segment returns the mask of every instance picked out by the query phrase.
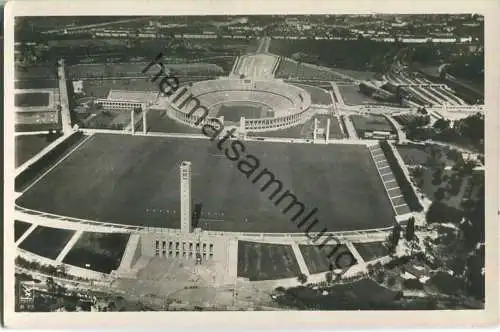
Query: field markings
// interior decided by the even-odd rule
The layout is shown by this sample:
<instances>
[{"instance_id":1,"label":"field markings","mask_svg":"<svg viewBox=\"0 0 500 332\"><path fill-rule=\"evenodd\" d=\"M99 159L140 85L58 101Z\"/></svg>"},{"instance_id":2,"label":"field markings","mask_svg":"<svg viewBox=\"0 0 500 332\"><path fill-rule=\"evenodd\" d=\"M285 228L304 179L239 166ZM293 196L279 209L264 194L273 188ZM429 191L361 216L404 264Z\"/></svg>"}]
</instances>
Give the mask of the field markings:
<instances>
[{"instance_id":1,"label":"field markings","mask_svg":"<svg viewBox=\"0 0 500 332\"><path fill-rule=\"evenodd\" d=\"M397 205L393 206L396 208L402 207L408 205L405 203Z\"/></svg>"},{"instance_id":2,"label":"field markings","mask_svg":"<svg viewBox=\"0 0 500 332\"><path fill-rule=\"evenodd\" d=\"M389 188L390 187L386 187L387 189L388 190L397 189L400 187L396 185L396 186Z\"/></svg>"},{"instance_id":3,"label":"field markings","mask_svg":"<svg viewBox=\"0 0 500 332\"><path fill-rule=\"evenodd\" d=\"M24 193L26 192L36 184L40 181L49 173L65 160L76 150L90 139L94 135L90 135L85 138L63 157L51 167L46 171L37 179L22 191Z\"/></svg>"}]
</instances>

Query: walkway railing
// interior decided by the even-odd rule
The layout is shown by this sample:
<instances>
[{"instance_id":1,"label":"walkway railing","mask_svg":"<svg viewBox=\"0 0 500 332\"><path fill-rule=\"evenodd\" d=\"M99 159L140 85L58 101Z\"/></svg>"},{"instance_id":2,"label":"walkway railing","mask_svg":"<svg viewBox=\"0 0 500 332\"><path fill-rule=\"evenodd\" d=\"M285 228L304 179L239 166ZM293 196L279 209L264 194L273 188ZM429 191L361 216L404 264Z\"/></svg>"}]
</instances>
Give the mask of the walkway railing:
<instances>
[{"instance_id":1,"label":"walkway railing","mask_svg":"<svg viewBox=\"0 0 500 332\"><path fill-rule=\"evenodd\" d=\"M105 222L59 215L26 208L15 205L16 212L24 215L16 215L17 219L28 221L35 216L41 218L35 222L41 224L62 223L67 222L82 225L100 227L95 231L108 232L135 232L171 234L176 235L180 234L180 229L164 228L159 227L126 225L110 222ZM307 236L301 232L293 233L274 233L252 232L213 231L203 229L202 234L207 236L236 237L252 239L260 239L271 240L274 238L302 240L308 240ZM361 230L330 232L323 234L324 236L331 235L340 240L369 239L371 235L383 235L393 227L389 227ZM310 233L311 237L318 234ZM64 229L64 223L59 226ZM71 226L71 224L66 225Z\"/></svg>"}]
</instances>

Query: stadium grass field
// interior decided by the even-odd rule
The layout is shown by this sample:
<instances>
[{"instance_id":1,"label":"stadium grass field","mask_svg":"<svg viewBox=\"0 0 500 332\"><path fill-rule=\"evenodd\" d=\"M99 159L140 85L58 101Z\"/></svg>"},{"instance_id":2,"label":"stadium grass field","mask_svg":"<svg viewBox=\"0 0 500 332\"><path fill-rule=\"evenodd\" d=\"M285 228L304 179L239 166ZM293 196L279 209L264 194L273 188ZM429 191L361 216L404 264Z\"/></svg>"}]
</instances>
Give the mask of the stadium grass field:
<instances>
[{"instance_id":1,"label":"stadium grass field","mask_svg":"<svg viewBox=\"0 0 500 332\"><path fill-rule=\"evenodd\" d=\"M281 211L282 207L276 207L268 198L269 192L260 193L260 184L253 184L237 168L236 162L232 162L208 140L104 134L99 134L92 137L24 193L17 201L20 206L67 216L121 224L176 228L180 227L179 214L179 165L182 160L192 161L192 194L193 204L201 204L200 228L211 230L271 232L302 232ZM246 151L260 159L261 169L268 168L283 182L285 188L290 189L308 209L317 208L317 232L326 226L329 231L359 230L391 226L394 219L394 214L367 148L362 145L324 145L250 142L246 141Z\"/></svg>"},{"instance_id":2,"label":"stadium grass field","mask_svg":"<svg viewBox=\"0 0 500 332\"><path fill-rule=\"evenodd\" d=\"M274 113L267 111L262 105L247 103L238 103L230 102L221 105L218 110L217 116L224 116L225 121L235 122L239 122L241 117L245 117L247 119L255 119L265 117L273 117Z\"/></svg>"}]
</instances>

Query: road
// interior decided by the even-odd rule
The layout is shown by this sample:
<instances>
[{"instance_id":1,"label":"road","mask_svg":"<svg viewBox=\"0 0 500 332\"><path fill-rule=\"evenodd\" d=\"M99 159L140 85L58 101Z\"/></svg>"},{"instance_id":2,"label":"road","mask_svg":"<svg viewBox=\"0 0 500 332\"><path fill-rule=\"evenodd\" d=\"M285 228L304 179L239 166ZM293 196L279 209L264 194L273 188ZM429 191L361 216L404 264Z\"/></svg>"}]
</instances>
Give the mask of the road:
<instances>
[{"instance_id":1,"label":"road","mask_svg":"<svg viewBox=\"0 0 500 332\"><path fill-rule=\"evenodd\" d=\"M66 135L72 132L72 130L69 103L67 87L67 83L65 73L64 60L60 59L58 62L58 73L60 96L60 109L62 124L63 133Z\"/></svg>"},{"instance_id":2,"label":"road","mask_svg":"<svg viewBox=\"0 0 500 332\"><path fill-rule=\"evenodd\" d=\"M267 53L269 50L271 39L270 37L263 37L261 40L257 49L257 53Z\"/></svg>"},{"instance_id":3,"label":"road","mask_svg":"<svg viewBox=\"0 0 500 332\"><path fill-rule=\"evenodd\" d=\"M151 18L149 17L141 17L139 18L117 20L106 22L94 24L85 25L81 25L73 27L67 27L63 28L44 31L41 33L62 33L68 31L89 30L93 28L104 27L110 25L120 24L134 22L144 20L148 20Z\"/></svg>"}]
</instances>

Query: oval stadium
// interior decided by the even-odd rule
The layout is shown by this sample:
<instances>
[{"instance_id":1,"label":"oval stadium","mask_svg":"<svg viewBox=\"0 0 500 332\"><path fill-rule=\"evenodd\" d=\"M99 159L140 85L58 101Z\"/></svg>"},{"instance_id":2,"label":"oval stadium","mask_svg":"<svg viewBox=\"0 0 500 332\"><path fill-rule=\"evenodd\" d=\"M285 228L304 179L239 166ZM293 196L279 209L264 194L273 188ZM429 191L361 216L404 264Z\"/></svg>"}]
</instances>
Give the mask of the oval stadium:
<instances>
[{"instance_id":1,"label":"oval stadium","mask_svg":"<svg viewBox=\"0 0 500 332\"><path fill-rule=\"evenodd\" d=\"M193 120L203 112L197 110L190 116L193 108L192 99L196 100L208 110L208 116L212 118L219 118L231 124L238 124L245 132L262 132L288 128L304 122L311 116L309 110L311 103L311 97L307 92L298 87L278 81L265 81L246 79L239 80L233 79L220 79L194 83L190 86L189 95L185 97L186 89L180 89L170 96L168 103L169 116L184 124L195 127Z\"/></svg>"}]
</instances>

